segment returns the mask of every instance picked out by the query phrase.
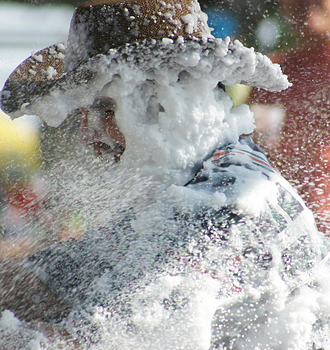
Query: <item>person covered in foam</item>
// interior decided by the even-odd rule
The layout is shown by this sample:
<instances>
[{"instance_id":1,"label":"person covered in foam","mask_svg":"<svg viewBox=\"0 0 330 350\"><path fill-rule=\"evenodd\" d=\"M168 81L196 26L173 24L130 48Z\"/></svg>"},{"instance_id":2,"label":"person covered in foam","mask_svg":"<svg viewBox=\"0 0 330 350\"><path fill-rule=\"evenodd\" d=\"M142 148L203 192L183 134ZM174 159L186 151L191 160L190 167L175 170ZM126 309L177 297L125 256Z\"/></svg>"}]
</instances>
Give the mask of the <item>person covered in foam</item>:
<instances>
[{"instance_id":1,"label":"person covered in foam","mask_svg":"<svg viewBox=\"0 0 330 350\"><path fill-rule=\"evenodd\" d=\"M261 54L243 46L240 42L214 38L197 1L157 0L95 0L80 5L74 13L67 44L57 44L35 54L22 63L10 76L1 93L2 108L14 118L28 113L37 115L53 129L68 125L76 130L75 138L84 149L109 160L104 167L104 172L142 176L153 188L152 194L145 190L131 206L108 217L106 224L96 225L80 240L71 239L39 252L17 265L4 268L0 278L8 285L0 290L1 310L11 309L21 320L41 319L56 327L59 323L84 345L99 341L128 347L136 339L135 349L144 344L147 349L161 333L167 348L207 348L236 341L247 328L223 323L219 301L220 297L246 296L250 288L274 288L269 276L276 272L289 294L299 286L300 280L295 273L298 269L304 276L322 261L323 238L317 231L311 214L297 194L271 166L262 151L246 136L254 130L253 114L245 104L234 108L224 86L242 83L274 91L286 89L289 84L280 67ZM155 322L147 321L143 315L146 306L162 308ZM111 331L102 333L101 318ZM291 262L297 251L301 252L296 263ZM202 307L205 298L213 302L207 307ZM260 301L259 316L266 312ZM203 299L200 293L200 283L204 284ZM128 328L135 330L127 339ZM190 330L184 336L178 329Z\"/></svg>"}]
</instances>

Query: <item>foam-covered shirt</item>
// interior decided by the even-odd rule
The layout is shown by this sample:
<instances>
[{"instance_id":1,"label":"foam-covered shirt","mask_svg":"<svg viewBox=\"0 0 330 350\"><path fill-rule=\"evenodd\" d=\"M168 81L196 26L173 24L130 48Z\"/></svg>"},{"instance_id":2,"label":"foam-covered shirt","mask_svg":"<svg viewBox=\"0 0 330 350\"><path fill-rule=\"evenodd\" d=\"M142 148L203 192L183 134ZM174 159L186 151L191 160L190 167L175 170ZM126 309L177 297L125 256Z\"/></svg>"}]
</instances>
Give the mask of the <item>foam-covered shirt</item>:
<instances>
[{"instance_id":1,"label":"foam-covered shirt","mask_svg":"<svg viewBox=\"0 0 330 350\"><path fill-rule=\"evenodd\" d=\"M185 185L183 189L193 194L199 193L206 200L202 204L185 213L178 207L174 209L175 215L170 219L179 221L177 233L169 232L170 239L160 247L157 256L157 264L166 263L168 256L185 263L202 273L209 273L215 278L220 278L217 271L217 265L212 263L212 269L205 268L203 264L195 263L186 251L176 248L185 244L176 244L185 234L186 241L194 235L208 238L220 248L237 244L232 255L228 257L228 262L235 261L236 272L232 274L235 281L230 282L236 291L243 291L245 283L251 279L246 273L246 262L263 271L269 270L273 263L272 246L277 245L280 256L282 273L292 289L301 283L303 277L295 278L297 270L302 276L310 271L322 261L327 251L327 241L317 232L312 215L295 191L271 166L263 152L247 137L241 137L238 142L225 145L214 151L213 155L204 161L203 165L194 178ZM125 256L125 251L130 249L134 240L134 226L132 222L137 219L133 210L122 215L120 219L102 228L89 233L79 240L71 239L57 244L32 256L24 262L25 267L31 270L68 304L77 306L88 297L88 291L92 281L106 272L116 271L116 266ZM127 241L119 239L116 231L124 231L127 236ZM112 275L115 281L120 270ZM241 263L245 266L239 273Z\"/></svg>"}]
</instances>

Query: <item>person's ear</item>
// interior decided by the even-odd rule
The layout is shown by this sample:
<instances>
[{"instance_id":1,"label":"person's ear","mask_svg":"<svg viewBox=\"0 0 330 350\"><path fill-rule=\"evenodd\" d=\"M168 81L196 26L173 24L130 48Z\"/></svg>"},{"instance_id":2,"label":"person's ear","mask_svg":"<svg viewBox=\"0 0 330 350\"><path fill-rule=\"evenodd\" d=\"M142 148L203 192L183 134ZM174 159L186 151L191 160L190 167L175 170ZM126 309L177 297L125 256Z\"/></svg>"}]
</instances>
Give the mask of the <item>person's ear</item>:
<instances>
[{"instance_id":1,"label":"person's ear","mask_svg":"<svg viewBox=\"0 0 330 350\"><path fill-rule=\"evenodd\" d=\"M319 6L316 6L311 9L308 24L309 22L309 27L315 32L319 34L324 34L329 33L330 29L330 14L327 13L323 8Z\"/></svg>"}]
</instances>

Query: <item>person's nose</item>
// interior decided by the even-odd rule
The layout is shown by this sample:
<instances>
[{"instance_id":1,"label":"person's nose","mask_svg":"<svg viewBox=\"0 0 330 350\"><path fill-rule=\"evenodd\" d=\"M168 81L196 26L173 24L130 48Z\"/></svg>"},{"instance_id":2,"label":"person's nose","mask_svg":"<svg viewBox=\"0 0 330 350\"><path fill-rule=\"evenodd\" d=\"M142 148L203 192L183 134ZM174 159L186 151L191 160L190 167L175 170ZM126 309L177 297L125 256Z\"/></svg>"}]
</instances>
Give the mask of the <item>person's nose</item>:
<instances>
[{"instance_id":1,"label":"person's nose","mask_svg":"<svg viewBox=\"0 0 330 350\"><path fill-rule=\"evenodd\" d=\"M118 127L115 120L115 112L113 111L109 111L104 114L101 119L102 125L102 127L104 131L111 139L122 147L125 148L126 144L124 135L122 133Z\"/></svg>"}]
</instances>

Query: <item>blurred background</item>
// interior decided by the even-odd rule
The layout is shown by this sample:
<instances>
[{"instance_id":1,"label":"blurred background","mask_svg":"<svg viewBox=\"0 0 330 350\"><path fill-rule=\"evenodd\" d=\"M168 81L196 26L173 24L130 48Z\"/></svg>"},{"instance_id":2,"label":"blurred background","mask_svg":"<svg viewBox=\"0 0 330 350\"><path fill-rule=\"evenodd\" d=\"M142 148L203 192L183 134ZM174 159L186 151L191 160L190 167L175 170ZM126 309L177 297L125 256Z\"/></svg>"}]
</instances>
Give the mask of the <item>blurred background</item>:
<instances>
[{"instance_id":1,"label":"blurred background","mask_svg":"<svg viewBox=\"0 0 330 350\"><path fill-rule=\"evenodd\" d=\"M16 120L12 120L0 110L0 261L6 259L20 259L26 254L38 248L42 242L48 239L49 230L45 229L47 225L46 221L51 221L51 218L47 219L46 205L47 185L43 179L41 173L43 165L43 155L41 151L41 136L42 124L37 116L25 116ZM62 3L40 4L25 2L0 1L0 88L2 88L12 71L33 53L50 45L66 40L74 7L70 4Z\"/></svg>"}]
</instances>

